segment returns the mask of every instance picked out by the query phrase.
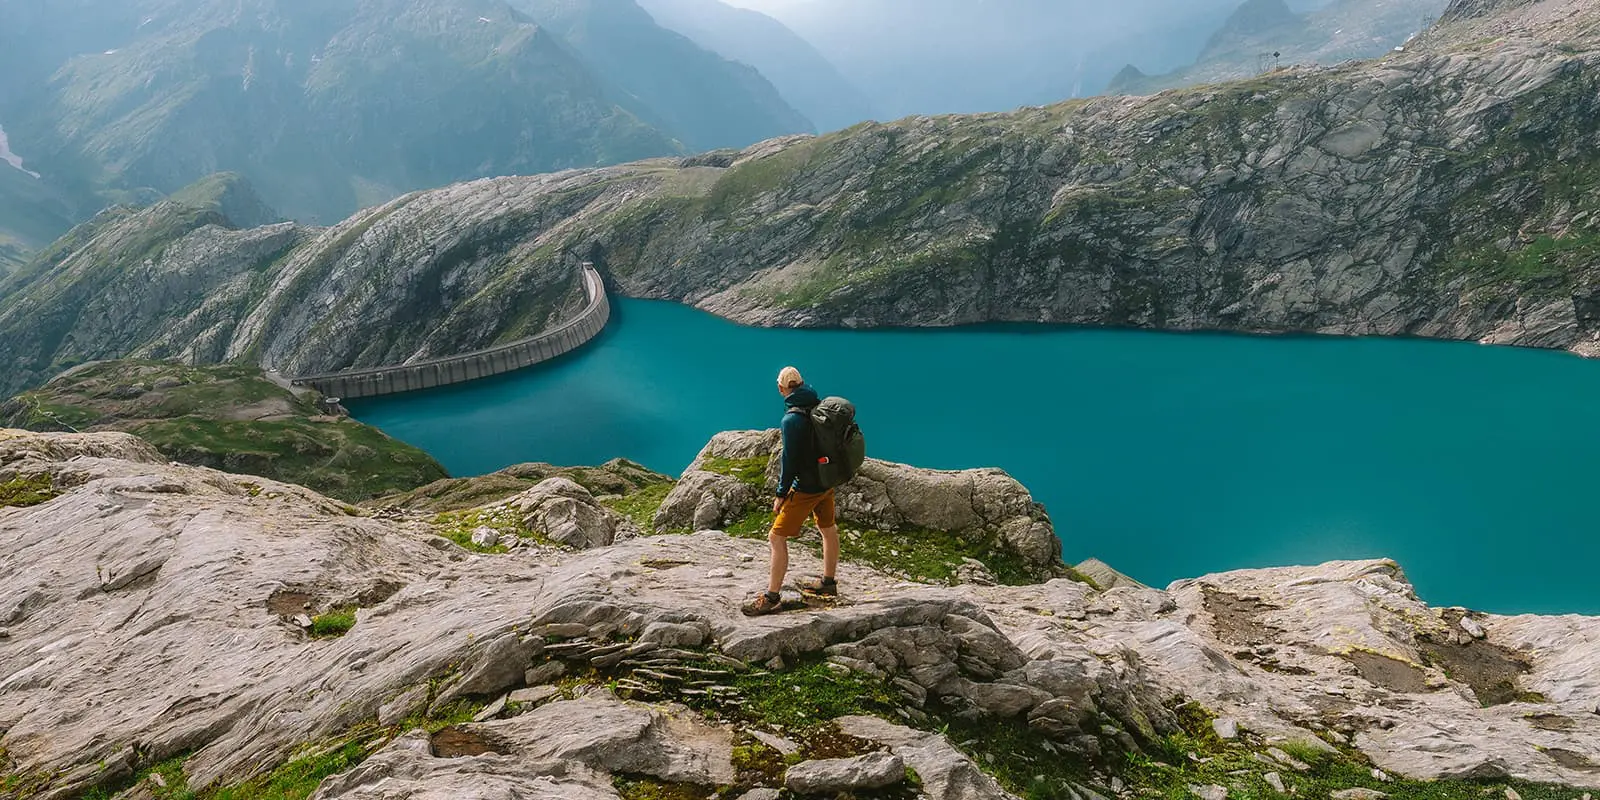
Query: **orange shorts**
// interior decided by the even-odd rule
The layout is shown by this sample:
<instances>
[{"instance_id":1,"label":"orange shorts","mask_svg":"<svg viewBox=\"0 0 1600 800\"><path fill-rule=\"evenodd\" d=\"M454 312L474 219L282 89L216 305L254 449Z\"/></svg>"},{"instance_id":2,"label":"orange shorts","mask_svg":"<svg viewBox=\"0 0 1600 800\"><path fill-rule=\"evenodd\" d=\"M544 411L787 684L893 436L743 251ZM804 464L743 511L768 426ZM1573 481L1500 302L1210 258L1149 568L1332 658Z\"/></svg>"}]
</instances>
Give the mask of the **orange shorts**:
<instances>
[{"instance_id":1,"label":"orange shorts","mask_svg":"<svg viewBox=\"0 0 1600 800\"><path fill-rule=\"evenodd\" d=\"M794 538L800 535L804 524L808 518L814 517L819 528L827 528L836 524L835 492L831 489L821 494L811 494L795 491L784 501L772 525L771 533L787 538Z\"/></svg>"}]
</instances>

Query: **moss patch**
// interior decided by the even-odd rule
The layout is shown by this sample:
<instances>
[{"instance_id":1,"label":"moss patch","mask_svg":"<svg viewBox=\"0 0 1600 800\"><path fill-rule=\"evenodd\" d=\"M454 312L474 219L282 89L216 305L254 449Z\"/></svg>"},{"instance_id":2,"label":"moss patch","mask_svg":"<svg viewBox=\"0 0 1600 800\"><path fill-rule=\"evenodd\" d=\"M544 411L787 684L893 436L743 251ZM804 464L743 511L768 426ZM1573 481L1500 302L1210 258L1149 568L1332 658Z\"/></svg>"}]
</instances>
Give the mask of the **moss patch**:
<instances>
[{"instance_id":1,"label":"moss patch","mask_svg":"<svg viewBox=\"0 0 1600 800\"><path fill-rule=\"evenodd\" d=\"M613 780L613 785L622 800L704 800L708 797L722 797L723 795L708 787L695 784L666 782L649 776L631 775L618 775Z\"/></svg>"},{"instance_id":2,"label":"moss patch","mask_svg":"<svg viewBox=\"0 0 1600 800\"><path fill-rule=\"evenodd\" d=\"M1213 784L1227 787L1231 798L1266 800L1282 797L1262 778L1267 772L1275 772L1296 797L1320 800L1340 789L1364 787L1409 800L1480 800L1490 796L1501 797L1509 787L1526 800L1566 800L1574 795L1572 789L1512 780L1473 781L1451 780L1426 782L1397 778L1382 782L1372 775L1373 765L1357 751L1344 747L1334 754L1296 742L1278 745L1290 756L1311 766L1304 773L1287 766L1274 766L1257 760L1257 750L1244 741L1223 741L1211 731L1209 714L1178 714L1183 730L1162 740L1146 755L1130 755L1119 773L1140 794L1172 800L1193 800L1188 786Z\"/></svg>"},{"instance_id":3,"label":"moss patch","mask_svg":"<svg viewBox=\"0 0 1600 800\"><path fill-rule=\"evenodd\" d=\"M653 524L654 516L674 486L672 483L662 483L649 486L632 493L603 501L603 504L634 522L642 531L648 533L654 530Z\"/></svg>"},{"instance_id":4,"label":"moss patch","mask_svg":"<svg viewBox=\"0 0 1600 800\"><path fill-rule=\"evenodd\" d=\"M712 457L705 459L699 467L704 470L733 477L742 482L760 489L766 487L766 472L771 458L764 456L735 459Z\"/></svg>"},{"instance_id":5,"label":"moss patch","mask_svg":"<svg viewBox=\"0 0 1600 800\"><path fill-rule=\"evenodd\" d=\"M40 474L29 476L20 476L4 482L0 482L0 507L29 507L42 504L60 495L54 487L52 479L49 475Z\"/></svg>"}]
</instances>

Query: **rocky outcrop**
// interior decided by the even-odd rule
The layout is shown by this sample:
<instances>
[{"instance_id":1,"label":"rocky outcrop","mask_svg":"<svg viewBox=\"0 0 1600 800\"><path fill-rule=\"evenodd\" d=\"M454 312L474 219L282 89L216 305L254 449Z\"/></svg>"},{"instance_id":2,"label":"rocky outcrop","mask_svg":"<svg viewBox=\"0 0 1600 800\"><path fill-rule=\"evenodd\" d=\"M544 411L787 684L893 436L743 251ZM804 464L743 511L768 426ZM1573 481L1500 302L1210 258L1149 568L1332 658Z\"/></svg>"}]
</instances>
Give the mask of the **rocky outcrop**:
<instances>
[{"instance_id":1,"label":"rocky outcrop","mask_svg":"<svg viewBox=\"0 0 1600 800\"><path fill-rule=\"evenodd\" d=\"M482 476L442 479L408 492L394 494L373 501L372 505L438 512L456 511L478 507L517 495L552 477L563 477L599 496L612 496L629 494L652 485L670 483L672 479L625 459L615 459L598 467L562 467L541 463L519 464Z\"/></svg>"},{"instance_id":2,"label":"rocky outcrop","mask_svg":"<svg viewBox=\"0 0 1600 800\"><path fill-rule=\"evenodd\" d=\"M60 496L25 507L0 508L0 628L0 728L9 796L73 798L91 787L132 787L152 766L178 756L190 789L238 784L307 753L347 753L338 760L300 761L277 777L331 763L318 798L500 796L616 798L615 780L778 788L782 769L760 768L762 747L795 747L801 761L887 753L917 771L930 798L1006 798L982 770L1011 751L988 749L983 737L946 739L933 729L989 731L1012 747L1038 748L1034 769L1075 762L1097 793L1132 797L1138 788L1112 772L1121 752L1159 749L1197 705L1223 716L1216 723L1291 785L1310 746L1369 758L1394 778L1501 774L1594 789L1593 753L1600 752L1600 688L1590 667L1600 655L1600 622L1588 617L1500 617L1422 605L1393 564L1379 561L1227 573L1179 583L1165 591L1119 587L1102 593L1070 579L1016 587L937 587L902 581L849 562L840 571L848 596L836 607L750 620L736 608L765 579L764 545L715 533L637 538L583 552L526 547L503 554L472 554L438 537L428 523L361 516L304 489L272 483L253 493L234 475L171 464L127 434L36 434L0 431L0 480L42 475ZM294 618L349 608L354 624L314 636ZM843 684L857 709L843 714L818 692ZM818 699L800 716L767 702L792 695ZM815 741L805 732L830 719L833 733Z\"/></svg>"},{"instance_id":3,"label":"rocky outcrop","mask_svg":"<svg viewBox=\"0 0 1600 800\"><path fill-rule=\"evenodd\" d=\"M841 525L914 537L925 530L949 533L968 542L975 554L1001 552L1020 562L1026 575L1044 577L1061 574L1060 543L1045 511L1020 483L996 468L940 472L868 458L857 477L835 491ZM658 530L701 530L735 524L768 506L781 473L781 435L776 429L717 434L699 453L655 514L654 525Z\"/></svg>"},{"instance_id":4,"label":"rocky outcrop","mask_svg":"<svg viewBox=\"0 0 1600 800\"><path fill-rule=\"evenodd\" d=\"M514 510L522 518L524 526L535 534L562 545L579 550L608 546L620 539L631 538L639 533L632 523L600 505L586 488L565 478L555 476L505 502L504 506Z\"/></svg>"},{"instance_id":5,"label":"rocky outcrop","mask_svg":"<svg viewBox=\"0 0 1600 800\"><path fill-rule=\"evenodd\" d=\"M82 363L40 387L0 403L0 425L38 431L123 431L139 435L172 460L295 483L344 500L359 501L441 480L447 473L426 453L348 417L343 409L310 392L297 392L279 385L257 368L240 365L191 366L172 362L134 360Z\"/></svg>"}]
</instances>

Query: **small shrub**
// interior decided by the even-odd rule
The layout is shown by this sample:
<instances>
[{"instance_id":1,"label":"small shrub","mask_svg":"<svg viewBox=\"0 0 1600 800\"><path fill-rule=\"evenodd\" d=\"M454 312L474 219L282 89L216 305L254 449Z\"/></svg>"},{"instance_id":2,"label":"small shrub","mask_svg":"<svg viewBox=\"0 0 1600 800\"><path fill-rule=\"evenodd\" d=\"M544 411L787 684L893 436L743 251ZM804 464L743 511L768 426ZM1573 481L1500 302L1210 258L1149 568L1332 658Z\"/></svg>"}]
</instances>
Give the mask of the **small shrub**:
<instances>
[{"instance_id":1,"label":"small shrub","mask_svg":"<svg viewBox=\"0 0 1600 800\"><path fill-rule=\"evenodd\" d=\"M332 610L313 618L310 633L313 638L335 638L343 635L353 627L356 621L355 608L342 608Z\"/></svg>"}]
</instances>

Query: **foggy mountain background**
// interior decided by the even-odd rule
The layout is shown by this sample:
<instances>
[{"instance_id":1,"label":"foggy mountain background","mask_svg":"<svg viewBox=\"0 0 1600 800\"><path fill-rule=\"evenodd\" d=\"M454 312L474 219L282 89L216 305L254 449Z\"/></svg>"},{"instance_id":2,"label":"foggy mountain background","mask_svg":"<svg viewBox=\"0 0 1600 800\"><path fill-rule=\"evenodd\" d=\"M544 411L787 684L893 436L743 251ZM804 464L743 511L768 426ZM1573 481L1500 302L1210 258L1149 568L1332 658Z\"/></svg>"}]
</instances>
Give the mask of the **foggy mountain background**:
<instances>
[{"instance_id":1,"label":"foggy mountain background","mask_svg":"<svg viewBox=\"0 0 1600 800\"><path fill-rule=\"evenodd\" d=\"M1194 63L1208 41L1239 6L1242 0L1124 0L1112 3L1101 0L727 0L771 15L814 45L887 116L995 111L1102 93L1114 76L1130 63L1148 74L1170 72ZM1302 0L1289 4L1294 11L1311 11L1327 4L1327 0Z\"/></svg>"},{"instance_id":2,"label":"foggy mountain background","mask_svg":"<svg viewBox=\"0 0 1600 800\"><path fill-rule=\"evenodd\" d=\"M774 136L841 129L865 120L890 120L909 115L1003 111L1107 92L1143 93L1254 74L1257 50L1282 48L1288 64L1377 55L1414 32L1419 20L1446 0L858 0L41 0L0 0L0 274L24 263L68 229L114 203L148 204L214 172L237 172L284 217L325 224L407 192L485 176L543 172L747 145Z\"/></svg>"}]
</instances>

